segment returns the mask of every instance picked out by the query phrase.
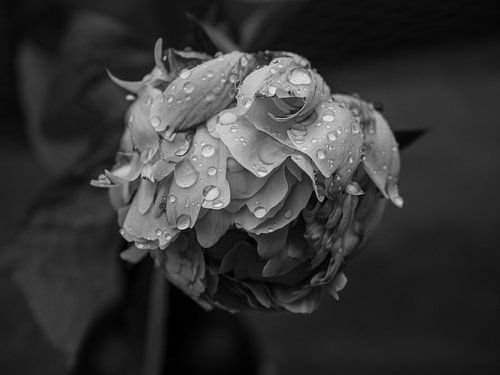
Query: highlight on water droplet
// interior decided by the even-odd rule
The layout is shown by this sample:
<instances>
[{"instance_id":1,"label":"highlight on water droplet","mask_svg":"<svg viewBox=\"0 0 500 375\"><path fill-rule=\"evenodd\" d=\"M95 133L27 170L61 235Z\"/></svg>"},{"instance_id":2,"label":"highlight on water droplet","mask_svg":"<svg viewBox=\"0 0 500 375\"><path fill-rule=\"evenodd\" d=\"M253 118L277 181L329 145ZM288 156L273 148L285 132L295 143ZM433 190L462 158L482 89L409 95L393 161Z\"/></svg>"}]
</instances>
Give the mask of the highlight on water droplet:
<instances>
[{"instance_id":1,"label":"highlight on water droplet","mask_svg":"<svg viewBox=\"0 0 500 375\"><path fill-rule=\"evenodd\" d=\"M182 69L179 75L180 78L185 79L189 78L191 74L191 70L187 69Z\"/></svg>"},{"instance_id":2,"label":"highlight on water droplet","mask_svg":"<svg viewBox=\"0 0 500 375\"><path fill-rule=\"evenodd\" d=\"M210 166L207 170L207 174L211 176L214 176L217 172L217 168L216 168L212 166Z\"/></svg>"},{"instance_id":3,"label":"highlight on water droplet","mask_svg":"<svg viewBox=\"0 0 500 375\"><path fill-rule=\"evenodd\" d=\"M156 128L160 126L161 124L161 119L159 117L155 116L154 116L150 119L150 123L152 127Z\"/></svg>"},{"instance_id":4,"label":"highlight on water droplet","mask_svg":"<svg viewBox=\"0 0 500 375\"><path fill-rule=\"evenodd\" d=\"M330 141L336 141L337 139L337 138L336 134L332 131L328 133L327 136Z\"/></svg>"},{"instance_id":5,"label":"highlight on water droplet","mask_svg":"<svg viewBox=\"0 0 500 375\"><path fill-rule=\"evenodd\" d=\"M220 114L219 113L218 119L218 123L221 125L229 125L235 123L237 119L237 117L234 113L227 111Z\"/></svg>"},{"instance_id":6,"label":"highlight on water droplet","mask_svg":"<svg viewBox=\"0 0 500 375\"><path fill-rule=\"evenodd\" d=\"M290 74L288 78L290 83L291 83L295 85L306 85L311 83L312 82L310 74L305 69L299 68L295 68Z\"/></svg>"},{"instance_id":7,"label":"highlight on water droplet","mask_svg":"<svg viewBox=\"0 0 500 375\"><path fill-rule=\"evenodd\" d=\"M191 219L188 215L184 214L182 214L177 218L176 225L179 230L184 230L190 227L191 223Z\"/></svg>"},{"instance_id":8,"label":"highlight on water droplet","mask_svg":"<svg viewBox=\"0 0 500 375\"><path fill-rule=\"evenodd\" d=\"M267 170L263 167L259 167L261 168L258 168L256 172L259 177L265 177L267 174Z\"/></svg>"},{"instance_id":9,"label":"highlight on water droplet","mask_svg":"<svg viewBox=\"0 0 500 375\"><path fill-rule=\"evenodd\" d=\"M202 147L201 153L203 157L210 157L214 155L215 151L215 149L213 145L207 144Z\"/></svg>"},{"instance_id":10,"label":"highlight on water droplet","mask_svg":"<svg viewBox=\"0 0 500 375\"><path fill-rule=\"evenodd\" d=\"M220 193L219 189L215 186L213 185L207 185L203 190L203 195L205 200L210 201L214 200L219 197Z\"/></svg>"},{"instance_id":11,"label":"highlight on water droplet","mask_svg":"<svg viewBox=\"0 0 500 375\"><path fill-rule=\"evenodd\" d=\"M168 202L171 203L175 203L177 199L175 195L169 195L168 198Z\"/></svg>"},{"instance_id":12,"label":"highlight on water droplet","mask_svg":"<svg viewBox=\"0 0 500 375\"><path fill-rule=\"evenodd\" d=\"M187 93L189 93L193 92L195 87L193 83L191 82L186 82L183 86L183 91Z\"/></svg>"},{"instance_id":13,"label":"highlight on water droplet","mask_svg":"<svg viewBox=\"0 0 500 375\"><path fill-rule=\"evenodd\" d=\"M317 158L321 160L324 160L327 156L327 152L323 149L318 149L317 152Z\"/></svg>"},{"instance_id":14,"label":"highlight on water droplet","mask_svg":"<svg viewBox=\"0 0 500 375\"><path fill-rule=\"evenodd\" d=\"M255 216L255 217L259 218L263 218L267 213L267 209L265 207L259 206L258 207L257 206L253 212Z\"/></svg>"},{"instance_id":15,"label":"highlight on water droplet","mask_svg":"<svg viewBox=\"0 0 500 375\"><path fill-rule=\"evenodd\" d=\"M322 117L323 121L328 122L332 122L336 119L335 118L332 114L326 114Z\"/></svg>"}]
</instances>

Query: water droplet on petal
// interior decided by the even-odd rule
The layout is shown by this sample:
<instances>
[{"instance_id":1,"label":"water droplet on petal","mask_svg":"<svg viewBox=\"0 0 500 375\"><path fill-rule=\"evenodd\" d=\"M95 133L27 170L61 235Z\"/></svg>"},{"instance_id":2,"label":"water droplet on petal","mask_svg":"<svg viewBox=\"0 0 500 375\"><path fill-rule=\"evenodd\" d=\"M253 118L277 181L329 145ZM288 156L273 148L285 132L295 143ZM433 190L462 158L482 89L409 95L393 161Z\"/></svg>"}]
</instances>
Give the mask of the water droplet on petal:
<instances>
[{"instance_id":1,"label":"water droplet on petal","mask_svg":"<svg viewBox=\"0 0 500 375\"><path fill-rule=\"evenodd\" d=\"M249 108L251 106L252 102L253 101L249 98L245 98L242 100L242 104L245 108Z\"/></svg>"},{"instance_id":2,"label":"water droplet on petal","mask_svg":"<svg viewBox=\"0 0 500 375\"><path fill-rule=\"evenodd\" d=\"M259 206L258 207L257 206L253 212L255 216L255 217L259 218L263 218L267 213L267 209L265 207Z\"/></svg>"},{"instance_id":3,"label":"water droplet on petal","mask_svg":"<svg viewBox=\"0 0 500 375\"><path fill-rule=\"evenodd\" d=\"M186 82L183 86L183 88L184 92L189 93L193 92L195 87L193 83L191 82Z\"/></svg>"},{"instance_id":4,"label":"water droplet on petal","mask_svg":"<svg viewBox=\"0 0 500 375\"><path fill-rule=\"evenodd\" d=\"M262 167L258 169L257 170L256 172L259 177L265 177L267 174L267 170L263 167Z\"/></svg>"},{"instance_id":5,"label":"water droplet on petal","mask_svg":"<svg viewBox=\"0 0 500 375\"><path fill-rule=\"evenodd\" d=\"M215 95L213 91L209 91L205 96L205 100L209 102L213 101L215 99Z\"/></svg>"},{"instance_id":6,"label":"water droplet on petal","mask_svg":"<svg viewBox=\"0 0 500 375\"><path fill-rule=\"evenodd\" d=\"M171 203L175 203L177 199L175 195L169 195L168 197L168 201Z\"/></svg>"},{"instance_id":7,"label":"water droplet on petal","mask_svg":"<svg viewBox=\"0 0 500 375\"><path fill-rule=\"evenodd\" d=\"M400 208L403 207L404 203L404 201L402 197L400 196L398 196L393 199L393 203L398 207Z\"/></svg>"},{"instance_id":8,"label":"water droplet on petal","mask_svg":"<svg viewBox=\"0 0 500 375\"><path fill-rule=\"evenodd\" d=\"M208 70L206 73L206 75L209 79L210 78L214 76L214 72L212 70Z\"/></svg>"},{"instance_id":9,"label":"water droplet on petal","mask_svg":"<svg viewBox=\"0 0 500 375\"><path fill-rule=\"evenodd\" d=\"M217 168L216 168L212 166L207 169L207 174L211 176L214 176L217 172Z\"/></svg>"},{"instance_id":10,"label":"water droplet on petal","mask_svg":"<svg viewBox=\"0 0 500 375\"><path fill-rule=\"evenodd\" d=\"M209 157L213 156L215 152L215 148L211 145L207 144L202 147L201 153L203 157Z\"/></svg>"},{"instance_id":11,"label":"water droplet on petal","mask_svg":"<svg viewBox=\"0 0 500 375\"><path fill-rule=\"evenodd\" d=\"M183 188L187 188L193 186L197 182L199 175L196 169L185 159L184 162L176 166L174 173L174 178L177 185Z\"/></svg>"},{"instance_id":12,"label":"water droplet on petal","mask_svg":"<svg viewBox=\"0 0 500 375\"><path fill-rule=\"evenodd\" d=\"M320 149L317 151L317 155L318 159L323 160L327 157L327 154L325 150L324 149Z\"/></svg>"},{"instance_id":13,"label":"water droplet on petal","mask_svg":"<svg viewBox=\"0 0 500 375\"><path fill-rule=\"evenodd\" d=\"M167 103L172 103L174 101L174 97L172 95L168 95L166 98Z\"/></svg>"},{"instance_id":14,"label":"water droplet on petal","mask_svg":"<svg viewBox=\"0 0 500 375\"><path fill-rule=\"evenodd\" d=\"M360 127L358 123L355 122L351 124L351 129L353 134L355 134L359 133L360 129Z\"/></svg>"},{"instance_id":15,"label":"water droplet on petal","mask_svg":"<svg viewBox=\"0 0 500 375\"><path fill-rule=\"evenodd\" d=\"M326 114L322 117L323 121L328 122L332 122L336 119L335 118L332 114Z\"/></svg>"},{"instance_id":16,"label":"water droplet on petal","mask_svg":"<svg viewBox=\"0 0 500 375\"><path fill-rule=\"evenodd\" d=\"M336 141L337 139L337 137L335 133L333 132L329 132L327 135L328 139L331 141Z\"/></svg>"},{"instance_id":17,"label":"water droplet on petal","mask_svg":"<svg viewBox=\"0 0 500 375\"><path fill-rule=\"evenodd\" d=\"M155 116L151 118L150 121L151 126L155 128L159 127L161 123L161 119L159 117Z\"/></svg>"},{"instance_id":18,"label":"water droplet on petal","mask_svg":"<svg viewBox=\"0 0 500 375\"><path fill-rule=\"evenodd\" d=\"M218 202L214 202L212 205L213 208L219 208L223 207L224 203L221 201L216 201Z\"/></svg>"},{"instance_id":19,"label":"water droplet on petal","mask_svg":"<svg viewBox=\"0 0 500 375\"><path fill-rule=\"evenodd\" d=\"M290 82L291 83L295 85L306 85L311 83L311 76L305 69L299 68L293 70L288 78Z\"/></svg>"},{"instance_id":20,"label":"water droplet on petal","mask_svg":"<svg viewBox=\"0 0 500 375\"><path fill-rule=\"evenodd\" d=\"M237 75L233 73L233 75L232 73L229 77L229 82L234 83L237 81L238 77Z\"/></svg>"},{"instance_id":21,"label":"water droplet on petal","mask_svg":"<svg viewBox=\"0 0 500 375\"><path fill-rule=\"evenodd\" d=\"M242 67L246 67L248 63L248 61L246 57L244 56L242 56L240 60L240 63Z\"/></svg>"},{"instance_id":22,"label":"water droplet on petal","mask_svg":"<svg viewBox=\"0 0 500 375\"><path fill-rule=\"evenodd\" d=\"M127 94L125 98L126 98L127 101L133 101L135 100L135 96L131 94Z\"/></svg>"},{"instance_id":23,"label":"water droplet on petal","mask_svg":"<svg viewBox=\"0 0 500 375\"><path fill-rule=\"evenodd\" d=\"M288 209L284 212L284 216L286 219L290 219L292 217L293 213L294 212L290 209Z\"/></svg>"},{"instance_id":24,"label":"water droplet on petal","mask_svg":"<svg viewBox=\"0 0 500 375\"><path fill-rule=\"evenodd\" d=\"M219 124L224 125L229 125L234 123L237 119L236 115L233 113L228 111L222 113L218 116L218 120Z\"/></svg>"},{"instance_id":25,"label":"water droplet on petal","mask_svg":"<svg viewBox=\"0 0 500 375\"><path fill-rule=\"evenodd\" d=\"M191 71L188 69L182 69L179 76L180 78L185 79L189 78L191 74Z\"/></svg>"},{"instance_id":26,"label":"water droplet on petal","mask_svg":"<svg viewBox=\"0 0 500 375\"><path fill-rule=\"evenodd\" d=\"M191 223L191 219L188 215L184 214L181 214L177 219L176 225L179 230L184 230L190 227Z\"/></svg>"},{"instance_id":27,"label":"water droplet on petal","mask_svg":"<svg viewBox=\"0 0 500 375\"><path fill-rule=\"evenodd\" d=\"M155 233L157 236L161 236L163 233L164 232L160 229L157 229L155 232Z\"/></svg>"},{"instance_id":28,"label":"water droplet on petal","mask_svg":"<svg viewBox=\"0 0 500 375\"><path fill-rule=\"evenodd\" d=\"M214 200L219 197L220 193L219 189L216 186L212 185L207 185L203 190L203 195L205 199L205 200L210 201Z\"/></svg>"},{"instance_id":29,"label":"water droplet on petal","mask_svg":"<svg viewBox=\"0 0 500 375\"><path fill-rule=\"evenodd\" d=\"M276 94L277 88L273 86L269 86L268 89L269 94L272 96L274 96Z\"/></svg>"}]
</instances>

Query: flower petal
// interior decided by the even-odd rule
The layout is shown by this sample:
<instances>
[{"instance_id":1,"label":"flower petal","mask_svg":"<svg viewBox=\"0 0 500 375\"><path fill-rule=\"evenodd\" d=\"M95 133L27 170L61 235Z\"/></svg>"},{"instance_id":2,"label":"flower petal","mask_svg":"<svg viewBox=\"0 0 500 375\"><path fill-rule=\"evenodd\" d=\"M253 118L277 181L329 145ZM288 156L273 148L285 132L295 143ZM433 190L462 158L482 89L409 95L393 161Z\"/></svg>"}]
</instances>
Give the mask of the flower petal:
<instances>
[{"instance_id":1,"label":"flower petal","mask_svg":"<svg viewBox=\"0 0 500 375\"><path fill-rule=\"evenodd\" d=\"M257 249L259 256L266 259L270 259L276 257L285 246L287 242L288 234L288 226L270 233L268 233L257 235L250 233L250 236L256 240L257 244Z\"/></svg>"},{"instance_id":2,"label":"flower petal","mask_svg":"<svg viewBox=\"0 0 500 375\"><path fill-rule=\"evenodd\" d=\"M139 201L136 195L133 199L124 221L121 233L124 238L128 241L157 241L159 247L164 248L167 246L177 233L177 229L169 227L166 220L165 213L157 217L154 215L153 210L149 210L146 214L141 214L138 209Z\"/></svg>"},{"instance_id":3,"label":"flower petal","mask_svg":"<svg viewBox=\"0 0 500 375\"><path fill-rule=\"evenodd\" d=\"M267 176L271 171L281 165L286 158L295 152L294 151L271 137L265 133L258 131L245 117L238 117L235 113L234 108L229 110L223 111L219 114L215 130L229 150L232 156L243 166L259 178Z\"/></svg>"},{"instance_id":4,"label":"flower petal","mask_svg":"<svg viewBox=\"0 0 500 375\"><path fill-rule=\"evenodd\" d=\"M252 230L253 233L258 234L274 231L281 228L290 223L297 217L306 206L310 198L313 189L309 180L305 179L296 183L288 196L284 202L283 207L271 218L258 226Z\"/></svg>"},{"instance_id":5,"label":"flower petal","mask_svg":"<svg viewBox=\"0 0 500 375\"><path fill-rule=\"evenodd\" d=\"M150 121L150 115L153 98L161 94L160 91L148 85L135 102L131 106L126 117L128 120L128 124L133 143L135 147L141 154L141 159L144 163L152 159L158 150L160 142L159 137Z\"/></svg>"},{"instance_id":6,"label":"flower petal","mask_svg":"<svg viewBox=\"0 0 500 375\"><path fill-rule=\"evenodd\" d=\"M236 93L235 84L243 79L248 73L248 66L243 67L240 62L243 56L251 57L240 52L231 52L218 58L207 61L191 69L182 70L179 75L168 87L163 94L156 98L151 113L152 118L158 119L157 131L162 131L168 128L170 132L188 129L195 125L207 120L232 102Z\"/></svg>"},{"instance_id":7,"label":"flower petal","mask_svg":"<svg viewBox=\"0 0 500 375\"><path fill-rule=\"evenodd\" d=\"M197 221L195 225L196 233L198 242L202 247L207 248L214 246L218 241L227 231L231 225L231 214L224 210L209 210L203 219Z\"/></svg>"},{"instance_id":8,"label":"flower petal","mask_svg":"<svg viewBox=\"0 0 500 375\"><path fill-rule=\"evenodd\" d=\"M324 176L329 177L340 168L344 169L344 165L348 165L352 173L360 159L360 150L363 140L363 134L359 124L355 122L355 118L351 115L351 111L330 99L316 107L317 120L309 124L302 130L293 130L288 131L288 135L295 147L309 156Z\"/></svg>"},{"instance_id":9,"label":"flower petal","mask_svg":"<svg viewBox=\"0 0 500 375\"><path fill-rule=\"evenodd\" d=\"M171 184L167 204L167 217L168 223L181 229L192 228L196 221L201 207L213 209L222 209L229 204L231 197L230 187L226 177L226 170L227 150L222 142L210 135L205 127L198 127L194 136L191 148L183 161L175 167L174 178Z\"/></svg>"},{"instance_id":10,"label":"flower petal","mask_svg":"<svg viewBox=\"0 0 500 375\"><path fill-rule=\"evenodd\" d=\"M270 176L266 183L246 204L248 208L252 213L259 218L261 218L266 215L268 211L269 211L284 199L288 191L288 185L286 175L286 170L284 166L282 166Z\"/></svg>"}]
</instances>

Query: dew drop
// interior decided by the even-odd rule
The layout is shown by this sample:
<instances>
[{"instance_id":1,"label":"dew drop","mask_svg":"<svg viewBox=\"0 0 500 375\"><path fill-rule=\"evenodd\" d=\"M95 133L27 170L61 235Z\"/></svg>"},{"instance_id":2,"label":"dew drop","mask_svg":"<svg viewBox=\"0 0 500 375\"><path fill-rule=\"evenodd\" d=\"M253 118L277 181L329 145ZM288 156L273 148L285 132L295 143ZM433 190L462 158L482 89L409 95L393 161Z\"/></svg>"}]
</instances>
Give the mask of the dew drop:
<instances>
[{"instance_id":1,"label":"dew drop","mask_svg":"<svg viewBox=\"0 0 500 375\"><path fill-rule=\"evenodd\" d=\"M180 78L185 79L189 78L191 75L191 71L188 69L182 69L179 76Z\"/></svg>"},{"instance_id":2,"label":"dew drop","mask_svg":"<svg viewBox=\"0 0 500 375\"><path fill-rule=\"evenodd\" d=\"M211 145L207 144L202 147L201 153L203 157L209 157L213 156L215 152L215 148Z\"/></svg>"},{"instance_id":3,"label":"dew drop","mask_svg":"<svg viewBox=\"0 0 500 375\"><path fill-rule=\"evenodd\" d=\"M238 77L237 75L233 73L233 75L232 73L229 77L229 82L234 83L237 81Z\"/></svg>"},{"instance_id":4,"label":"dew drop","mask_svg":"<svg viewBox=\"0 0 500 375\"><path fill-rule=\"evenodd\" d=\"M158 237L162 235L163 233L164 232L160 229L157 229L155 232L155 233Z\"/></svg>"},{"instance_id":5,"label":"dew drop","mask_svg":"<svg viewBox=\"0 0 500 375\"><path fill-rule=\"evenodd\" d=\"M240 60L240 63L242 67L246 67L248 65L248 61L246 57L244 56L242 56Z\"/></svg>"},{"instance_id":6,"label":"dew drop","mask_svg":"<svg viewBox=\"0 0 500 375\"><path fill-rule=\"evenodd\" d=\"M269 86L268 89L269 94L272 96L274 96L276 94L277 88L273 86Z\"/></svg>"},{"instance_id":7,"label":"dew drop","mask_svg":"<svg viewBox=\"0 0 500 375\"><path fill-rule=\"evenodd\" d=\"M207 169L207 174L210 176L214 176L217 172L217 168L216 168L212 166Z\"/></svg>"},{"instance_id":8,"label":"dew drop","mask_svg":"<svg viewBox=\"0 0 500 375\"><path fill-rule=\"evenodd\" d=\"M186 82L183 86L183 88L184 92L189 93L193 92L195 87L193 83L191 82Z\"/></svg>"},{"instance_id":9,"label":"dew drop","mask_svg":"<svg viewBox=\"0 0 500 375\"><path fill-rule=\"evenodd\" d=\"M205 100L209 102L213 101L214 99L215 101L215 95L213 91L209 91L205 96Z\"/></svg>"},{"instance_id":10,"label":"dew drop","mask_svg":"<svg viewBox=\"0 0 500 375\"><path fill-rule=\"evenodd\" d=\"M125 98L127 101L133 101L135 100L135 96L131 94L127 94Z\"/></svg>"},{"instance_id":11,"label":"dew drop","mask_svg":"<svg viewBox=\"0 0 500 375\"><path fill-rule=\"evenodd\" d=\"M288 78L290 82L291 83L295 85L306 85L311 83L311 77L309 73L304 69L300 68L297 68L292 71Z\"/></svg>"},{"instance_id":12,"label":"dew drop","mask_svg":"<svg viewBox=\"0 0 500 375\"><path fill-rule=\"evenodd\" d=\"M267 170L263 167L262 167L258 169L257 170L256 172L259 177L265 177L267 174Z\"/></svg>"},{"instance_id":13,"label":"dew drop","mask_svg":"<svg viewBox=\"0 0 500 375\"><path fill-rule=\"evenodd\" d=\"M177 199L175 195L169 195L168 198L168 202L171 203L175 203Z\"/></svg>"},{"instance_id":14,"label":"dew drop","mask_svg":"<svg viewBox=\"0 0 500 375\"><path fill-rule=\"evenodd\" d=\"M249 98L245 98L242 100L242 104L245 108L249 108L251 106L252 102L253 101Z\"/></svg>"},{"instance_id":15,"label":"dew drop","mask_svg":"<svg viewBox=\"0 0 500 375\"><path fill-rule=\"evenodd\" d=\"M353 134L355 134L359 133L360 129L360 127L358 123L355 122L351 124L351 130Z\"/></svg>"},{"instance_id":16,"label":"dew drop","mask_svg":"<svg viewBox=\"0 0 500 375\"><path fill-rule=\"evenodd\" d=\"M404 203L404 201L402 197L400 196L398 196L393 199L393 203L398 207L400 208L403 207Z\"/></svg>"},{"instance_id":17,"label":"dew drop","mask_svg":"<svg viewBox=\"0 0 500 375\"><path fill-rule=\"evenodd\" d=\"M184 230L190 227L191 223L191 219L188 215L184 214L182 214L177 218L176 225L179 230Z\"/></svg>"},{"instance_id":18,"label":"dew drop","mask_svg":"<svg viewBox=\"0 0 500 375\"><path fill-rule=\"evenodd\" d=\"M332 115L330 114L326 114L322 117L323 121L328 122L333 122L335 119L336 118Z\"/></svg>"},{"instance_id":19,"label":"dew drop","mask_svg":"<svg viewBox=\"0 0 500 375\"><path fill-rule=\"evenodd\" d=\"M294 212L290 209L288 209L284 212L284 216L286 219L290 219L292 217L293 213Z\"/></svg>"},{"instance_id":20,"label":"dew drop","mask_svg":"<svg viewBox=\"0 0 500 375\"><path fill-rule=\"evenodd\" d=\"M232 133L236 133L238 129L238 127L236 126L231 126L230 131Z\"/></svg>"},{"instance_id":21,"label":"dew drop","mask_svg":"<svg viewBox=\"0 0 500 375\"><path fill-rule=\"evenodd\" d=\"M212 70L208 70L206 73L206 75L208 78L212 78L214 76L214 72Z\"/></svg>"},{"instance_id":22,"label":"dew drop","mask_svg":"<svg viewBox=\"0 0 500 375\"><path fill-rule=\"evenodd\" d=\"M219 197L220 193L219 189L216 186L212 185L207 185L203 190L203 195L206 201L212 201Z\"/></svg>"},{"instance_id":23,"label":"dew drop","mask_svg":"<svg viewBox=\"0 0 500 375\"><path fill-rule=\"evenodd\" d=\"M167 103L172 103L174 101L174 97L172 95L168 95L166 98Z\"/></svg>"},{"instance_id":24,"label":"dew drop","mask_svg":"<svg viewBox=\"0 0 500 375\"><path fill-rule=\"evenodd\" d=\"M267 209L265 207L259 206L258 207L257 206L253 212L255 216L255 217L259 218L263 218L267 213Z\"/></svg>"},{"instance_id":25,"label":"dew drop","mask_svg":"<svg viewBox=\"0 0 500 375\"><path fill-rule=\"evenodd\" d=\"M336 141L337 139L337 138L336 134L332 131L333 132L329 132L327 135L328 139L331 141Z\"/></svg>"},{"instance_id":26,"label":"dew drop","mask_svg":"<svg viewBox=\"0 0 500 375\"><path fill-rule=\"evenodd\" d=\"M155 128L159 127L161 124L161 119L159 117L155 116L151 118L150 121L151 126Z\"/></svg>"},{"instance_id":27,"label":"dew drop","mask_svg":"<svg viewBox=\"0 0 500 375\"><path fill-rule=\"evenodd\" d=\"M325 150L323 149L319 149L317 152L317 158L321 160L324 160L327 156L327 154Z\"/></svg>"},{"instance_id":28,"label":"dew drop","mask_svg":"<svg viewBox=\"0 0 500 375\"><path fill-rule=\"evenodd\" d=\"M212 206L214 208L219 208L223 207L224 203L223 202L219 200L219 201L213 203Z\"/></svg>"},{"instance_id":29,"label":"dew drop","mask_svg":"<svg viewBox=\"0 0 500 375\"><path fill-rule=\"evenodd\" d=\"M235 121L236 123L237 118L235 114L231 112L223 112L218 116L218 120L219 124L224 125L229 125L234 123Z\"/></svg>"}]
</instances>

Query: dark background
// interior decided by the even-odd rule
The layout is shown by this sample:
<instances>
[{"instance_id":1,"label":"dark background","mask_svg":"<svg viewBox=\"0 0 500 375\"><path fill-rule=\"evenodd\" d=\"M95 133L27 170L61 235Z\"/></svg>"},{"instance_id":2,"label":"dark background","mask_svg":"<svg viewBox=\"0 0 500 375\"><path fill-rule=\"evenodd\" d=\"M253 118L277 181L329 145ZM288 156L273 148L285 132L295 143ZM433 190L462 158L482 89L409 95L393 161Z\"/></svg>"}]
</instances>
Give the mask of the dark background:
<instances>
[{"instance_id":1,"label":"dark background","mask_svg":"<svg viewBox=\"0 0 500 375\"><path fill-rule=\"evenodd\" d=\"M349 281L338 302L325 298L319 310L310 316L244 313L243 320L260 349L261 374L500 374L500 248L498 244L500 176L500 120L500 9L492 3L479 1L343 1L269 2L221 1L214 12L207 2L111 1L27 1L3 1L1 11L0 109L1 231L0 245L6 245L22 228L22 218L29 205L62 171L49 171L36 147L36 137L29 130L31 96L26 98L42 84L37 80L26 82L25 72L45 63L45 72L56 75L53 68L60 53L60 44L71 15L85 7L119 19L137 32L147 52L158 36L164 36L168 44L181 47L186 40L187 27L182 12L188 9L202 19L224 24L227 31L251 50L269 48L295 51L308 56L335 92L357 92L365 99L383 102L385 116L395 129L427 128L427 134L403 153L401 188L406 204L401 210L391 207L367 249L346 268ZM0 373L63 373L62 360L39 331L19 291L2 268L0 288ZM259 7L275 7L263 15L265 21L259 38L248 37L238 26Z\"/></svg>"}]
</instances>

